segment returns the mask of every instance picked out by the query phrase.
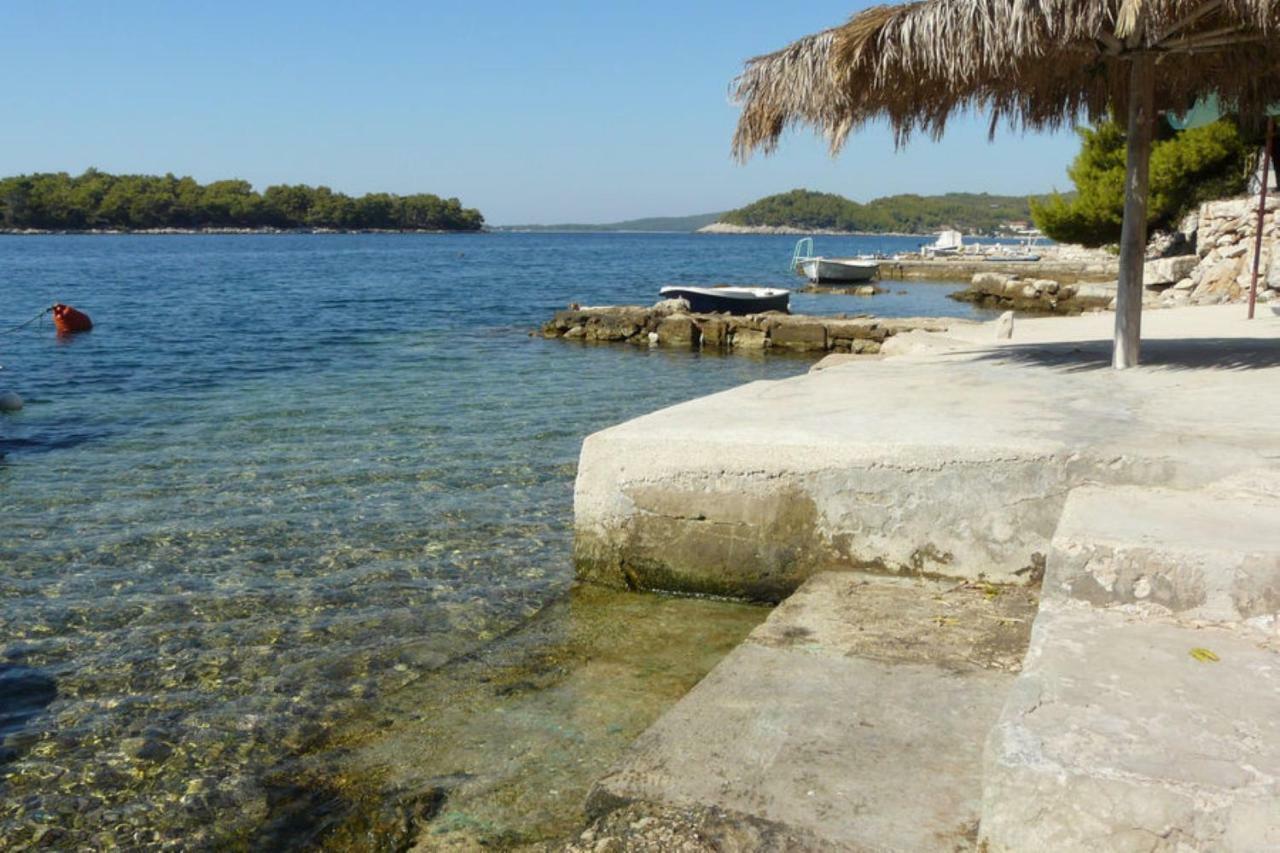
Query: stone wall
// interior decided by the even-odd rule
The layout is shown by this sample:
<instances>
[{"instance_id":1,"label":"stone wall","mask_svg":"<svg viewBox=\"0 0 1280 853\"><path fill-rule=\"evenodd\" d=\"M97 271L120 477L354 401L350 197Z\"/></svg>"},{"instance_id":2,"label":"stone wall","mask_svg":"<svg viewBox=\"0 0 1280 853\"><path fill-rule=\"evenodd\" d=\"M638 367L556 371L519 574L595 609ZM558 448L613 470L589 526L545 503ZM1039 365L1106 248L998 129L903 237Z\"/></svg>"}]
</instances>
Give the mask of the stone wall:
<instances>
[{"instance_id":1,"label":"stone wall","mask_svg":"<svg viewBox=\"0 0 1280 853\"><path fill-rule=\"evenodd\" d=\"M1166 277L1146 280L1147 289L1159 291L1159 302L1166 304L1213 304L1247 300L1253 264L1258 202L1257 196L1209 202L1202 205L1196 220L1194 266L1176 281L1168 282ZM1267 198L1264 222L1258 293L1258 302L1280 301L1280 252L1276 251L1277 233L1276 214L1280 201L1275 195ZM1170 258L1152 263L1185 262L1183 258Z\"/></svg>"}]
</instances>

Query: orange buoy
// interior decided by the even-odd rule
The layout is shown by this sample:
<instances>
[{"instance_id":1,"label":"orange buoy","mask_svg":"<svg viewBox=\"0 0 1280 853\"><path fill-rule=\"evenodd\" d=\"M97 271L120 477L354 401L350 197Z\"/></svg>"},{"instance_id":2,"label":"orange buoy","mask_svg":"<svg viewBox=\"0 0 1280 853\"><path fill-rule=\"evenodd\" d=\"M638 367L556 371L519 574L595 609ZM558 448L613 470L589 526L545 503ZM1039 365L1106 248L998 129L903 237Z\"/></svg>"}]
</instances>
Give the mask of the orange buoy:
<instances>
[{"instance_id":1,"label":"orange buoy","mask_svg":"<svg viewBox=\"0 0 1280 853\"><path fill-rule=\"evenodd\" d=\"M93 324L89 316L68 305L57 303L52 308L54 322L57 334L62 335L89 331L93 328Z\"/></svg>"}]
</instances>

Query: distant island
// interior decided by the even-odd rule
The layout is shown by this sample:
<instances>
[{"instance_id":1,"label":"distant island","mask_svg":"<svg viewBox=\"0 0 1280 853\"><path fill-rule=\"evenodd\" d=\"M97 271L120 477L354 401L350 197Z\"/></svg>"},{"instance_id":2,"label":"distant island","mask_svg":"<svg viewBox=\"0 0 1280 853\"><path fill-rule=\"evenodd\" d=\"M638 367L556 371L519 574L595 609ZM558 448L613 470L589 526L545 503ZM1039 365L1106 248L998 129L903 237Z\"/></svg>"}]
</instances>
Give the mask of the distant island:
<instances>
[{"instance_id":1,"label":"distant island","mask_svg":"<svg viewBox=\"0 0 1280 853\"><path fill-rule=\"evenodd\" d=\"M434 194L400 195L376 192L353 198L324 186L275 185L258 194L247 181L233 179L201 184L189 177L142 175L115 175L92 169L74 177L64 172L23 175L0 179L0 229L12 231L177 230L275 229L449 231L473 232L483 230L484 219L478 210L463 207L457 198L442 199Z\"/></svg>"},{"instance_id":2,"label":"distant island","mask_svg":"<svg viewBox=\"0 0 1280 853\"><path fill-rule=\"evenodd\" d=\"M603 232L764 233L799 234L825 233L926 235L948 228L971 234L992 235L1015 233L1032 225L1031 202L1047 199L1050 195L1010 196L979 193L950 193L933 196L906 194L882 197L863 204L835 194L798 189L766 197L733 211L685 216L653 217L598 224L577 223L491 226L489 230L528 232Z\"/></svg>"},{"instance_id":3,"label":"distant island","mask_svg":"<svg viewBox=\"0 0 1280 853\"><path fill-rule=\"evenodd\" d=\"M583 224L579 223L540 225L517 225L491 226L492 231L544 232L680 232L685 233L694 232L717 221L725 215L721 213L708 213L687 216L642 218L602 224Z\"/></svg>"},{"instance_id":4,"label":"distant island","mask_svg":"<svg viewBox=\"0 0 1280 853\"><path fill-rule=\"evenodd\" d=\"M1009 196L967 193L950 193L933 196L906 194L882 197L863 204L835 194L796 189L789 192L766 197L742 208L723 214L717 221L699 229L707 233L815 233L928 234L945 228L973 234L996 234L1028 227L1031 221L1030 201L1048 196Z\"/></svg>"}]
</instances>

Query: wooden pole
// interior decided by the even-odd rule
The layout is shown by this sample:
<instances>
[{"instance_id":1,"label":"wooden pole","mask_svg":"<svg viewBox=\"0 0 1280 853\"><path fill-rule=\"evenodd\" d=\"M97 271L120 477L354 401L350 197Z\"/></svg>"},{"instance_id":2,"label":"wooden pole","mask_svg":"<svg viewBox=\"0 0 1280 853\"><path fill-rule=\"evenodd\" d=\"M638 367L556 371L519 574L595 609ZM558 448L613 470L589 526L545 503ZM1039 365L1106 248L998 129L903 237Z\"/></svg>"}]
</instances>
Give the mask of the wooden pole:
<instances>
[{"instance_id":1,"label":"wooden pole","mask_svg":"<svg viewBox=\"0 0 1280 853\"><path fill-rule=\"evenodd\" d=\"M1113 361L1113 368L1122 369L1138 365L1140 352L1143 273L1147 235L1147 217L1149 186L1149 164L1154 124L1154 58L1147 54L1136 54L1131 61L1129 95L1127 164L1126 168L1124 214L1120 250Z\"/></svg>"},{"instance_id":2,"label":"wooden pole","mask_svg":"<svg viewBox=\"0 0 1280 853\"><path fill-rule=\"evenodd\" d=\"M1268 116L1266 142L1263 155L1259 204L1258 208L1251 280L1248 304L1248 319L1254 319L1263 235L1263 229L1266 210L1266 200L1270 181L1271 167L1271 154L1274 136L1274 118Z\"/></svg>"}]
</instances>

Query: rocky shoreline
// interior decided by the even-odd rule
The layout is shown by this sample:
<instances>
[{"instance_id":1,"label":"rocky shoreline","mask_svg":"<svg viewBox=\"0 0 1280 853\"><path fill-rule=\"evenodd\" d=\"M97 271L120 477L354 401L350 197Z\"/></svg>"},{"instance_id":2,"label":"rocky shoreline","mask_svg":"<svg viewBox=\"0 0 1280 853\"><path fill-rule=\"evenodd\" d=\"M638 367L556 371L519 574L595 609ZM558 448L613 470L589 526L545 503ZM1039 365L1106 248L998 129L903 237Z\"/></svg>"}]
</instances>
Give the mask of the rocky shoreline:
<instances>
[{"instance_id":1,"label":"rocky shoreline","mask_svg":"<svg viewBox=\"0 0 1280 853\"><path fill-rule=\"evenodd\" d=\"M886 339L910 331L943 332L961 325L974 325L974 321L958 318L882 318L865 315L808 316L772 312L741 316L689 312L685 300L668 300L652 306L607 306L573 307L556 313L541 329L542 337L596 343L614 343L758 354L767 350L798 353L878 355Z\"/></svg>"}]
</instances>

